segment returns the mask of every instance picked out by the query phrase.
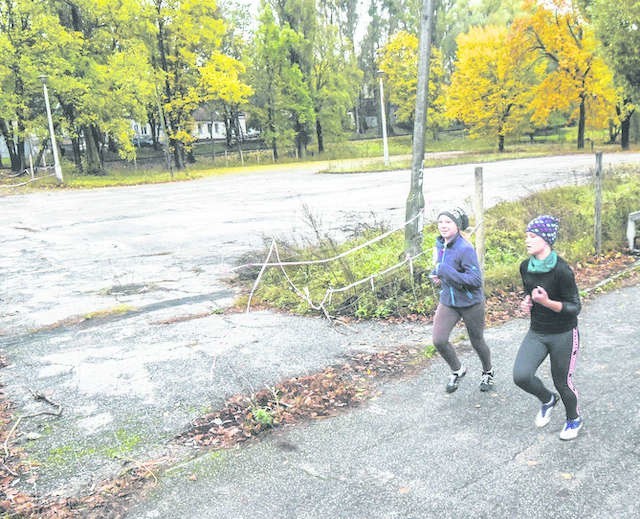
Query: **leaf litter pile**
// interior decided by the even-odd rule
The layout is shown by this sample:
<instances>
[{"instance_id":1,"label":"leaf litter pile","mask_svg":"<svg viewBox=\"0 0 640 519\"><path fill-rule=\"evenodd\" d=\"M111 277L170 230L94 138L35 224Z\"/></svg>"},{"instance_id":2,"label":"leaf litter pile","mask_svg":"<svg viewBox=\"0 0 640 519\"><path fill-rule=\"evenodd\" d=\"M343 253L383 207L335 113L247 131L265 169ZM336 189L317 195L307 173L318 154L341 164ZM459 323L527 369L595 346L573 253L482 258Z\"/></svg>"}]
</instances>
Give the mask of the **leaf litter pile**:
<instances>
[{"instance_id":1,"label":"leaf litter pile","mask_svg":"<svg viewBox=\"0 0 640 519\"><path fill-rule=\"evenodd\" d=\"M377 384L383 381L414 375L424 368L429 359L422 349L400 348L392 351L351 355L341 364L329 367L317 373L289 379L251 395L236 395L228 399L221 409L194 420L187 429L175 438L178 443L211 449L226 449L260 437L274 428L291 426L306 420L329 417L367 401L378 393ZM34 518L124 518L128 507L157 479L153 470L159 471L172 465L170 459L153 460L130 467L122 474L97 486L87 495L78 497L32 496L15 490L15 483L21 478L30 479L29 467L23 460L23 453L11 443L16 435L11 403L7 400L0 384L0 442L4 447L0 464L0 511L9 517ZM586 297L607 288L639 284L640 276L636 257L616 253L598 257L589 262L581 263L574 266L578 286L584 289ZM493 292L487 301L486 314L488 326L497 325L515 317L522 317L518 310L521 294L517 289ZM6 366L6 360L0 357L0 368ZM605 286L604 280L615 280Z\"/></svg>"},{"instance_id":2,"label":"leaf litter pile","mask_svg":"<svg viewBox=\"0 0 640 519\"><path fill-rule=\"evenodd\" d=\"M259 435L266 430L280 426L292 425L307 419L317 419L336 415L342 409L358 405L376 394L376 382L414 374L424 367L427 359L417 348L403 348L392 351L351 355L345 363L327 368L318 373L286 380L271 388L264 389L251 396L237 395L228 400L222 409L195 420L189 429L177 437L178 441L195 445L225 448L244 442Z\"/></svg>"}]
</instances>

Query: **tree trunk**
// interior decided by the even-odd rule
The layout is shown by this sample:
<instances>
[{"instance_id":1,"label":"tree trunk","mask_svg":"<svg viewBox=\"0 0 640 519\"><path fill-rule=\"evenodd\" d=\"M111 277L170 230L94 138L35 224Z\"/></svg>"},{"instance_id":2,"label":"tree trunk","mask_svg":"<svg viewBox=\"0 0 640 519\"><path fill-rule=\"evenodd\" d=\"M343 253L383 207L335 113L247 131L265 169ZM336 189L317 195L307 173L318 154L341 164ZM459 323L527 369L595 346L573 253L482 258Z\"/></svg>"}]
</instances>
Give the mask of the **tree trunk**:
<instances>
[{"instance_id":1,"label":"tree trunk","mask_svg":"<svg viewBox=\"0 0 640 519\"><path fill-rule=\"evenodd\" d=\"M22 165L18 151L18 147L13 137L13 132L8 131L10 130L5 119L0 118L0 131L5 141L9 154L11 165L11 169L15 172L19 172L23 170Z\"/></svg>"},{"instance_id":2,"label":"tree trunk","mask_svg":"<svg viewBox=\"0 0 640 519\"><path fill-rule=\"evenodd\" d=\"M82 156L80 146L80 141L78 137L72 137L72 143L73 157L74 163L79 172L82 173L83 171Z\"/></svg>"},{"instance_id":3,"label":"tree trunk","mask_svg":"<svg viewBox=\"0 0 640 519\"><path fill-rule=\"evenodd\" d=\"M150 126L153 145L153 149L157 152L160 148L159 137L159 129L160 125L155 119L154 117L149 117L148 121Z\"/></svg>"},{"instance_id":4,"label":"tree trunk","mask_svg":"<svg viewBox=\"0 0 640 519\"><path fill-rule=\"evenodd\" d=\"M498 151L502 153L503 151L504 153L504 142L505 138L504 135L500 134L498 137Z\"/></svg>"},{"instance_id":5,"label":"tree trunk","mask_svg":"<svg viewBox=\"0 0 640 519\"><path fill-rule=\"evenodd\" d=\"M630 137L631 119L633 115L634 111L631 111L624 120L621 121L621 150L630 150Z\"/></svg>"},{"instance_id":6,"label":"tree trunk","mask_svg":"<svg viewBox=\"0 0 640 519\"><path fill-rule=\"evenodd\" d=\"M584 95L581 95L579 110L578 130L577 143L577 149L581 150L584 149L585 141L586 112L585 105L585 99Z\"/></svg>"},{"instance_id":7,"label":"tree trunk","mask_svg":"<svg viewBox=\"0 0 640 519\"><path fill-rule=\"evenodd\" d=\"M87 170L87 174L94 175L102 175L104 172L101 161L96 136L96 132L94 132L94 127L91 125L83 127L83 132L86 154Z\"/></svg>"},{"instance_id":8,"label":"tree trunk","mask_svg":"<svg viewBox=\"0 0 640 519\"><path fill-rule=\"evenodd\" d=\"M232 144L232 130L230 117L225 108L224 114L225 136L226 144L227 148L231 148Z\"/></svg>"},{"instance_id":9,"label":"tree trunk","mask_svg":"<svg viewBox=\"0 0 640 519\"><path fill-rule=\"evenodd\" d=\"M276 127L274 121L274 110L270 102L267 112L267 122L269 130L273 136L271 140L271 146L273 153L273 157L274 161L277 161L279 157L278 152L278 148L276 135Z\"/></svg>"},{"instance_id":10,"label":"tree trunk","mask_svg":"<svg viewBox=\"0 0 640 519\"><path fill-rule=\"evenodd\" d=\"M358 134L365 134L366 130L365 123L365 118L361 116L362 112L361 108L363 104L362 95L363 94L359 94L358 99L357 112L359 115L357 118L357 130Z\"/></svg>"},{"instance_id":11,"label":"tree trunk","mask_svg":"<svg viewBox=\"0 0 640 519\"><path fill-rule=\"evenodd\" d=\"M173 149L174 161L176 169L180 170L185 168L185 164L184 147L183 143L177 140L172 138L170 141L170 147Z\"/></svg>"},{"instance_id":12,"label":"tree trunk","mask_svg":"<svg viewBox=\"0 0 640 519\"><path fill-rule=\"evenodd\" d=\"M308 135L304 123L302 123L298 120L296 120L295 129L296 127L296 136L295 140L299 159L305 159L307 154Z\"/></svg>"},{"instance_id":13,"label":"tree trunk","mask_svg":"<svg viewBox=\"0 0 640 519\"><path fill-rule=\"evenodd\" d=\"M319 154L321 154L325 151L324 144L323 135L323 131L321 123L319 118L316 118L316 133L318 144L318 150Z\"/></svg>"},{"instance_id":14,"label":"tree trunk","mask_svg":"<svg viewBox=\"0 0 640 519\"><path fill-rule=\"evenodd\" d=\"M244 167L244 161L243 148L244 136L240 125L239 116L239 111L237 106L233 105L229 107L230 123L232 127L236 139L238 152L240 157L241 163Z\"/></svg>"},{"instance_id":15,"label":"tree trunk","mask_svg":"<svg viewBox=\"0 0 640 519\"><path fill-rule=\"evenodd\" d=\"M615 144L617 140L617 138L620 132L620 128L612 121L614 120L610 120L609 125L609 139L608 144Z\"/></svg>"}]
</instances>

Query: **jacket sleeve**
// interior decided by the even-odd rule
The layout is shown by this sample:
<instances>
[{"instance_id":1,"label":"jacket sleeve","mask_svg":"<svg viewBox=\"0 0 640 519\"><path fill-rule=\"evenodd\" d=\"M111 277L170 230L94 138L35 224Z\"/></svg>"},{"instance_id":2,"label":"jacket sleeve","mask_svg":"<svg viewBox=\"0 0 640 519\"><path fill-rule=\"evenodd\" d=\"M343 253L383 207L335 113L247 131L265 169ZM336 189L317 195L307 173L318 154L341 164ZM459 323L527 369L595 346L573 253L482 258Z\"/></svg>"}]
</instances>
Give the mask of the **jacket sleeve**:
<instances>
[{"instance_id":1,"label":"jacket sleeve","mask_svg":"<svg viewBox=\"0 0 640 519\"><path fill-rule=\"evenodd\" d=\"M448 283L463 288L480 288L482 285L482 277L475 250L470 246L461 254L460 261L460 270L453 267L445 263L438 264L436 268L436 274Z\"/></svg>"},{"instance_id":2,"label":"jacket sleeve","mask_svg":"<svg viewBox=\"0 0 640 519\"><path fill-rule=\"evenodd\" d=\"M567 266L558 272L559 277L558 282L561 288L560 297L560 301L562 304L562 308L561 313L573 316L577 316L581 310L581 305L578 287L577 287L574 274L570 267Z\"/></svg>"}]
</instances>

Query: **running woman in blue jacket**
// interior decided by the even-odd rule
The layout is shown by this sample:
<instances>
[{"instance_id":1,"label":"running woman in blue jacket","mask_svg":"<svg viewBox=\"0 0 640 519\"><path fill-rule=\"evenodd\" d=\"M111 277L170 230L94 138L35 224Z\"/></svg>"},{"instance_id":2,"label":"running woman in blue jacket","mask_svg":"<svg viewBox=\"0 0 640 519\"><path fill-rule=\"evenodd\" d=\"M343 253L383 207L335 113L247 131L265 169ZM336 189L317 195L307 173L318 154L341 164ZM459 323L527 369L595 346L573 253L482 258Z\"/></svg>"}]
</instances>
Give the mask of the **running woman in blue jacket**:
<instances>
[{"instance_id":1,"label":"running woman in blue jacket","mask_svg":"<svg viewBox=\"0 0 640 519\"><path fill-rule=\"evenodd\" d=\"M525 296L520 308L531 315L530 328L520 347L515 360L513 374L515 384L538 399L542 405L535 419L536 427L544 427L549 423L552 410L561 398L566 412L566 422L560 434L560 439L569 440L576 438L583 424L578 407L578 394L573 382L573 377L579 348L578 315L581 309L580 299L573 272L569 266L552 248L557 238L559 223L555 216L543 215L532 220L527 226L525 245L530 257L521 263L520 270L525 292ZM549 356L553 383L559 395L549 390L536 375L537 370L547 356Z\"/></svg>"},{"instance_id":2,"label":"running woman in blue jacket","mask_svg":"<svg viewBox=\"0 0 640 519\"><path fill-rule=\"evenodd\" d=\"M457 208L450 211L442 211L438 216L437 224L440 235L436 240L435 266L431 276L435 283L441 286L439 302L435 313L432 332L434 345L451 369L451 374L445 390L450 393L458 389L459 382L466 373L466 368L460 361L449 339L454 326L462 319L466 327L472 346L478 355L482 364L481 391L489 391L494 386L494 371L492 366L490 350L484 340L485 310L482 275L475 250L459 232L468 227L468 217L461 209Z\"/></svg>"}]
</instances>

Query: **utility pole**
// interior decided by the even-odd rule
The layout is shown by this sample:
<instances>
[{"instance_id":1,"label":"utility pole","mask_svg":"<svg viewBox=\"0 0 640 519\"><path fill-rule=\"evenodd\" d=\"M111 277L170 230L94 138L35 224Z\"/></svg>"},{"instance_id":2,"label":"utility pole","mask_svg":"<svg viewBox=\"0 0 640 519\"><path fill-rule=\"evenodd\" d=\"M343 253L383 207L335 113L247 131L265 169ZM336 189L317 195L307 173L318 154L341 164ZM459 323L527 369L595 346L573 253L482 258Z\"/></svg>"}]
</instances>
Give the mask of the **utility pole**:
<instances>
[{"instance_id":1,"label":"utility pole","mask_svg":"<svg viewBox=\"0 0 640 519\"><path fill-rule=\"evenodd\" d=\"M406 221L411 222L406 225L405 232L405 253L412 257L420 253L422 246L422 237L423 217L419 216L424 207L423 182L423 172L425 148L425 134L428 97L429 72L434 6L434 0L423 0L421 19L418 64L418 76L413 138L411 181L411 185L406 207Z\"/></svg>"},{"instance_id":2,"label":"utility pole","mask_svg":"<svg viewBox=\"0 0 640 519\"><path fill-rule=\"evenodd\" d=\"M597 255L600 255L602 251L602 203L603 181L602 152L601 151L596 153L596 165L594 174L595 176L595 218L594 231L595 251Z\"/></svg>"},{"instance_id":3,"label":"utility pole","mask_svg":"<svg viewBox=\"0 0 640 519\"><path fill-rule=\"evenodd\" d=\"M380 114L381 112L381 124L383 144L383 155L384 165L387 166L389 165L389 153L388 149L387 126L385 106L383 83L383 79L385 75L384 71L378 70L376 74L379 80Z\"/></svg>"},{"instance_id":4,"label":"utility pole","mask_svg":"<svg viewBox=\"0 0 640 519\"><path fill-rule=\"evenodd\" d=\"M56 140L49 99L47 85L47 75L40 75L39 77L43 83L43 87L46 110L49 128L54 164L54 172L58 183L62 183L63 179Z\"/></svg>"}]
</instances>

